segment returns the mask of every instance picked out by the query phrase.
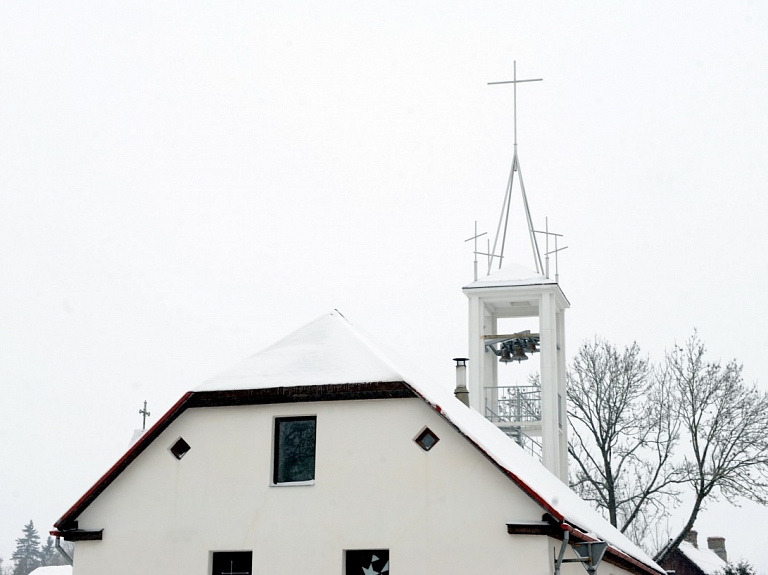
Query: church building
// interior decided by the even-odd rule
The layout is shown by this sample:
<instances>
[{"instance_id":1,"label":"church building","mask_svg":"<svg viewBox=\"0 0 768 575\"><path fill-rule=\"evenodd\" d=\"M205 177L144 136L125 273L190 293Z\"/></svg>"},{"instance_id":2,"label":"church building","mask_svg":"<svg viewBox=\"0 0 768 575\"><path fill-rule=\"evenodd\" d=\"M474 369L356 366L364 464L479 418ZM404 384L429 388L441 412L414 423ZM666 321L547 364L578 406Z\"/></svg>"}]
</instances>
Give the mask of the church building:
<instances>
[{"instance_id":1,"label":"church building","mask_svg":"<svg viewBox=\"0 0 768 575\"><path fill-rule=\"evenodd\" d=\"M455 397L447 388L397 366L361 331L334 310L185 395L142 436L115 465L56 522L53 535L75 543L74 575L122 574L247 575L308 572L364 575L463 573L547 575L581 573L582 566L604 575L663 575L664 571L490 420Z\"/></svg>"},{"instance_id":2,"label":"church building","mask_svg":"<svg viewBox=\"0 0 768 575\"><path fill-rule=\"evenodd\" d=\"M124 456L56 522L53 536L75 542L74 575L255 575L319 573L330 575L436 575L441 574L528 575L622 575L666 575L664 570L568 488L567 427L565 397L565 312L570 305L559 285L556 260L554 279L549 276L549 255L558 253L557 234L534 229L520 172L515 128L515 149L499 226L506 234L513 183L518 176L535 270L509 264L504 258L505 235L498 236L486 255L489 273L478 279L477 235L475 231L475 280L463 288L469 303L468 358L457 358L456 391L409 368L334 310L187 393L127 450ZM537 369L525 385L505 381L509 366L536 357ZM542 262L536 234L544 234L546 245Z\"/></svg>"}]
</instances>

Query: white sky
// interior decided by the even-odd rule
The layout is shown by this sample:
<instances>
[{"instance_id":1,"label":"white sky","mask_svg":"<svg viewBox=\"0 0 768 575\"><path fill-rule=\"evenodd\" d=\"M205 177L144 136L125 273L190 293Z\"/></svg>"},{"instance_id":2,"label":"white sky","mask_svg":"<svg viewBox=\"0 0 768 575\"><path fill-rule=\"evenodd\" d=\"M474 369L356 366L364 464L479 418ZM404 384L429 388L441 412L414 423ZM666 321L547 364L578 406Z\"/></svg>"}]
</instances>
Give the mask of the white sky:
<instances>
[{"instance_id":1,"label":"white sky","mask_svg":"<svg viewBox=\"0 0 768 575\"><path fill-rule=\"evenodd\" d=\"M329 7L310 2L69 2L6 0L0 4L0 512L0 556L9 557L22 527L31 517L44 532L125 450L146 398L154 420L186 390L333 308L452 385L454 356L466 354L466 301L459 288L471 280L471 246L463 242L478 219L481 231L495 229L512 153L512 88L485 86L488 81L510 79L515 58L520 78L545 78L518 90L520 157L534 220L564 234L568 247L560 261L561 284L573 305L567 316L568 350L597 333L621 345L636 340L655 357L697 329L714 356L743 361L745 378L768 389L765 320L768 162L768 4L756 1L602 2L335 2ZM768 574L768 549L764 543L768 509L749 504L739 509L712 504L696 525L701 536L723 535L732 557L744 556ZM507 254L529 266L527 245L514 244Z\"/></svg>"}]
</instances>

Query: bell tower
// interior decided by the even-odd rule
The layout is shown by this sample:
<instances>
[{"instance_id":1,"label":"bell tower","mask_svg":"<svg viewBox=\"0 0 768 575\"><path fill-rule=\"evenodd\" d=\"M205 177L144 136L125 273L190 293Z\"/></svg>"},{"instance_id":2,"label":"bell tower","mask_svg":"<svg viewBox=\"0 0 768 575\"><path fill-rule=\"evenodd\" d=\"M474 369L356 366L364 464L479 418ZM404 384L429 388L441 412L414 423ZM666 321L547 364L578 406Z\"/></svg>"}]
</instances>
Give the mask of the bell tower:
<instances>
[{"instance_id":1,"label":"bell tower","mask_svg":"<svg viewBox=\"0 0 768 575\"><path fill-rule=\"evenodd\" d=\"M522 177L517 149L516 92L518 83L541 80L517 80L515 64L514 80L490 84L512 84L514 88L515 141L513 159L493 248L484 253L477 251L477 230L471 239L475 241L475 281L462 288L469 301L469 344L468 383L470 407L480 412L526 449L541 458L542 462L553 474L567 484L568 478L567 446L565 329L564 312L570 305L559 284L557 268L557 253L563 249L557 247L558 234L534 229ZM514 179L518 180L535 270L506 262L504 256ZM488 275L478 280L477 255L487 256ZM537 358L539 365L528 371L527 381L520 382L526 370L521 368L522 363ZM536 234L543 234L546 242L543 266ZM555 279L550 278L548 257L555 254ZM550 251L550 238L554 238L554 248Z\"/></svg>"},{"instance_id":2,"label":"bell tower","mask_svg":"<svg viewBox=\"0 0 768 575\"><path fill-rule=\"evenodd\" d=\"M519 443L541 457L543 464L562 481L567 482L567 433L565 379L565 329L564 312L570 305L558 283L531 270L512 264L464 287L463 291L469 300L469 342L468 383L470 406L488 418ZM515 378L514 372L529 357L538 356L540 364L538 385L508 384L505 380ZM527 330L499 333L499 319L538 318L538 333Z\"/></svg>"}]
</instances>

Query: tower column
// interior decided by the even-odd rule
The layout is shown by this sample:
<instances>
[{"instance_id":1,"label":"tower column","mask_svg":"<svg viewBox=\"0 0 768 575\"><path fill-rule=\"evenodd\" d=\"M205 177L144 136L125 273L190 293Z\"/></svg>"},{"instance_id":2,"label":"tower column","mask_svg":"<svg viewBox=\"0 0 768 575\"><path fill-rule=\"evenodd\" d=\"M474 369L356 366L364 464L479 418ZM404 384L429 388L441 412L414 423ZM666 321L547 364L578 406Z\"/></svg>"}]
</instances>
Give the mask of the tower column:
<instances>
[{"instance_id":1,"label":"tower column","mask_svg":"<svg viewBox=\"0 0 768 575\"><path fill-rule=\"evenodd\" d=\"M469 344L468 355L470 359L468 366L468 385L470 406L477 411L482 413L482 386L484 370L483 338L484 332L484 307L478 297L469 297Z\"/></svg>"},{"instance_id":2,"label":"tower column","mask_svg":"<svg viewBox=\"0 0 768 575\"><path fill-rule=\"evenodd\" d=\"M554 301L554 294L550 292L543 292L540 297L540 312L539 321L540 325L541 385L542 443L542 454L543 464L560 478L560 441L557 376L558 370L557 332L556 311Z\"/></svg>"},{"instance_id":3,"label":"tower column","mask_svg":"<svg viewBox=\"0 0 768 575\"><path fill-rule=\"evenodd\" d=\"M560 423L559 430L559 434L560 466L558 475L563 482L568 483L568 430L566 384L566 361L565 336L565 317L564 310L558 310L557 317L557 385L559 397L558 404L559 419Z\"/></svg>"}]
</instances>

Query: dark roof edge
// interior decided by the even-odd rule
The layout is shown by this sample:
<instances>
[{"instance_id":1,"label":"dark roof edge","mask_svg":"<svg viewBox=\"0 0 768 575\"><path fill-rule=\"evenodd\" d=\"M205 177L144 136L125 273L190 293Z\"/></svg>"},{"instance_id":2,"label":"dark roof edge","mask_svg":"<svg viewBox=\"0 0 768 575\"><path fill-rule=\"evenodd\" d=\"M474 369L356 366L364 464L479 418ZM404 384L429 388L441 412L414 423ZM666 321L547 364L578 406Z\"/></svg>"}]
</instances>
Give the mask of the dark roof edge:
<instances>
[{"instance_id":1,"label":"dark roof edge","mask_svg":"<svg viewBox=\"0 0 768 575\"><path fill-rule=\"evenodd\" d=\"M473 439L464 433L443 411L440 405L433 404L415 390L413 391L442 417L445 421L470 443L499 470L506 475L532 499L554 518L559 522L563 521L564 517L548 503L532 488L515 474L501 465L481 446Z\"/></svg>"},{"instance_id":2,"label":"dark roof edge","mask_svg":"<svg viewBox=\"0 0 768 575\"><path fill-rule=\"evenodd\" d=\"M419 394L419 396L462 436L466 439L496 467L511 479L518 487L546 511L553 521L564 526L579 539L585 541L595 541L595 539L589 536L580 528L557 511L532 488L515 474L501 465L474 440L462 432L454 422L445 414L440 406L431 404L428 400ZM667 575L660 572L609 544L606 553L611 556L610 562L629 570L634 573L639 573L638 568L644 575ZM634 569L628 567L633 565Z\"/></svg>"},{"instance_id":3,"label":"dark roof edge","mask_svg":"<svg viewBox=\"0 0 768 575\"><path fill-rule=\"evenodd\" d=\"M53 525L62 533L77 529L77 518L166 428L188 408L305 402L324 401L403 398L416 397L415 393L404 381L395 382L370 382L305 386L282 387L258 389L211 391L188 392L173 406L145 433L139 438L117 462Z\"/></svg>"},{"instance_id":4,"label":"dark roof edge","mask_svg":"<svg viewBox=\"0 0 768 575\"><path fill-rule=\"evenodd\" d=\"M53 525L61 532L76 529L76 519L120 474L134 460L186 409L187 403L194 393L189 391L175 404L146 432L139 438L117 462Z\"/></svg>"},{"instance_id":5,"label":"dark roof edge","mask_svg":"<svg viewBox=\"0 0 768 575\"><path fill-rule=\"evenodd\" d=\"M587 542L596 540L589 536L566 521L559 522L549 514L544 514L540 522L520 522L507 524L507 533L515 535L544 535L562 541L564 537L564 531L569 531L570 539L574 541ZM609 545L604 558L606 562L611 563L636 575L661 575L658 571Z\"/></svg>"},{"instance_id":6,"label":"dark roof edge","mask_svg":"<svg viewBox=\"0 0 768 575\"><path fill-rule=\"evenodd\" d=\"M392 382L369 382L316 385L278 387L272 388L213 391L199 391L195 392L188 407L206 407L244 405L349 400L374 399L386 399L416 397L411 388L403 381Z\"/></svg>"}]
</instances>

